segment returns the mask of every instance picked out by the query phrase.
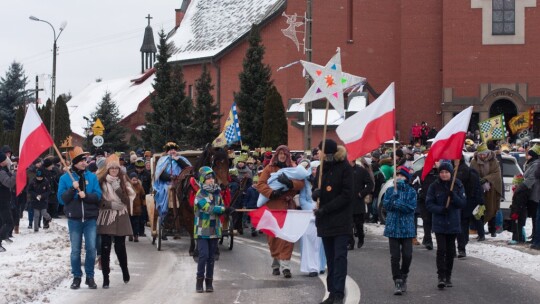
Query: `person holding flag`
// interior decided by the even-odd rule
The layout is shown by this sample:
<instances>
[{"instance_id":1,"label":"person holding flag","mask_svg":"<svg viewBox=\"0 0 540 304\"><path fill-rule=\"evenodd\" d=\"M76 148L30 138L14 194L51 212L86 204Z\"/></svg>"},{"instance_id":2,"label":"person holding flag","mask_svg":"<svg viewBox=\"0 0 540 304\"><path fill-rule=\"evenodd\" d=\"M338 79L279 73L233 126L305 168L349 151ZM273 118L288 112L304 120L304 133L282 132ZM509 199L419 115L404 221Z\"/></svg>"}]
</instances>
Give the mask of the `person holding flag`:
<instances>
[{"instance_id":1,"label":"person holding flag","mask_svg":"<svg viewBox=\"0 0 540 304\"><path fill-rule=\"evenodd\" d=\"M13 228L13 221L10 209L11 194L11 190L15 185L16 177L9 172L8 165L8 160L6 154L0 151L0 252L5 252L6 250L2 245L2 241L6 240L9 242L10 240L8 236L9 231Z\"/></svg>"}]
</instances>

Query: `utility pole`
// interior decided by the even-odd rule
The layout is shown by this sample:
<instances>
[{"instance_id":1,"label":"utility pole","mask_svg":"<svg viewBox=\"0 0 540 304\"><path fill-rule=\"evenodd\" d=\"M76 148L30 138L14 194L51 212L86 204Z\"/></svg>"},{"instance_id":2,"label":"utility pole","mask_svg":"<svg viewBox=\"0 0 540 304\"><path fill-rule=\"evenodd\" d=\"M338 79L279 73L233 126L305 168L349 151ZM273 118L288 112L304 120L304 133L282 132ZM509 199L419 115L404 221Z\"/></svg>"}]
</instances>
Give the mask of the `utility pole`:
<instances>
[{"instance_id":1,"label":"utility pole","mask_svg":"<svg viewBox=\"0 0 540 304\"><path fill-rule=\"evenodd\" d=\"M40 76L36 75L35 80L36 80L35 89L35 99L36 109L38 108L39 102L38 104L39 98L39 91L41 91L44 89L40 89L39 86L39 77Z\"/></svg>"},{"instance_id":2,"label":"utility pole","mask_svg":"<svg viewBox=\"0 0 540 304\"><path fill-rule=\"evenodd\" d=\"M307 0L307 6L305 18L305 35L304 48L306 56L306 61L311 62L312 60L312 0ZM312 102L307 102L309 103L304 104L305 108L304 115L304 150L311 150L312 146L311 142L312 140L312 108L313 110ZM308 91L312 84L311 78L308 76L306 80L306 89Z\"/></svg>"}]
</instances>

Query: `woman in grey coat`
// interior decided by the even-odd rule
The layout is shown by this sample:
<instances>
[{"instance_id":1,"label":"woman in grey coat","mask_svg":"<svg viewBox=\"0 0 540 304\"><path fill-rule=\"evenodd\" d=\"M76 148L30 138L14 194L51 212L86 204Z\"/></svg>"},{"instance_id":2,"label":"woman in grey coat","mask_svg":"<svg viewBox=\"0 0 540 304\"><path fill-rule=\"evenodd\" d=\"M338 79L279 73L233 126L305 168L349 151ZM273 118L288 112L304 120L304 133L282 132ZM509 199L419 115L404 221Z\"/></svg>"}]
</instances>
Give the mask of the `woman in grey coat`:
<instances>
[{"instance_id":1,"label":"woman in grey coat","mask_svg":"<svg viewBox=\"0 0 540 304\"><path fill-rule=\"evenodd\" d=\"M102 198L97 223L97 233L101 235L101 258L103 279L103 288L109 288L110 258L111 246L114 238L114 248L122 271L124 283L128 283L130 279L127 262L127 254L125 244L125 236L132 236L133 234L128 210L133 210L132 205L136 194L126 176L120 168L120 164L116 155L111 155L107 160L105 169L99 173L98 178L102 191Z\"/></svg>"}]
</instances>

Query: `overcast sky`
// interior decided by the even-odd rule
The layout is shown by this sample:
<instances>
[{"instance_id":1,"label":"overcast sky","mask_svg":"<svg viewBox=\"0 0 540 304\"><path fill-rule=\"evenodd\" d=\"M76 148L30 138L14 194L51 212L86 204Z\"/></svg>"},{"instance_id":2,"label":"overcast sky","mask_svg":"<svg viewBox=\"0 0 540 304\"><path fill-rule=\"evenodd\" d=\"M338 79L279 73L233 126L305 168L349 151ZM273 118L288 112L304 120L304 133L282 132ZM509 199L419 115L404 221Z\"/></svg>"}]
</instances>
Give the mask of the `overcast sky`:
<instances>
[{"instance_id":1,"label":"overcast sky","mask_svg":"<svg viewBox=\"0 0 540 304\"><path fill-rule=\"evenodd\" d=\"M45 75L44 87L45 91L40 93L40 98L50 97L50 77L52 70L53 31L47 23L29 20L31 15L51 23L55 28L57 36L62 23L66 20L67 26L57 41L58 48L57 63L57 82L56 91L57 95L70 92L74 96L96 79L100 77L104 80L127 77L139 74L141 66L140 51L147 22L145 18L149 13L152 17L151 24L154 32L155 43L159 42L157 33L163 28L167 33L175 24L175 9L180 8L182 0L95 0L91 1L73 0L0 0L0 27L1 31L0 54L0 76L4 77L13 60L22 63L30 82L28 88L35 88L35 75Z\"/></svg>"}]
</instances>

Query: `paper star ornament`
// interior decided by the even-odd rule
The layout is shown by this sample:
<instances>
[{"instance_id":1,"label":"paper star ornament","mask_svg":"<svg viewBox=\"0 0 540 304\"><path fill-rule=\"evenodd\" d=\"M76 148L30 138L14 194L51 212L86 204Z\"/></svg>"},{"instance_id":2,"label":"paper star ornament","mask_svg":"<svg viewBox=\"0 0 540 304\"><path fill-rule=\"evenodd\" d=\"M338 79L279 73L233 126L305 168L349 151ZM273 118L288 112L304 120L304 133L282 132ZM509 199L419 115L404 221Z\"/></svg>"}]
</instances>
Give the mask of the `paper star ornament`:
<instances>
[{"instance_id":1,"label":"paper star ornament","mask_svg":"<svg viewBox=\"0 0 540 304\"><path fill-rule=\"evenodd\" d=\"M337 112L343 117L345 117L344 101L343 96L343 90L355 85L365 82L366 78L361 77L342 72L341 60L340 55L340 51L338 48L337 52L324 67L307 61L300 61L304 68L313 80L313 84L304 96L300 102L302 104L323 98L327 98Z\"/></svg>"}]
</instances>

